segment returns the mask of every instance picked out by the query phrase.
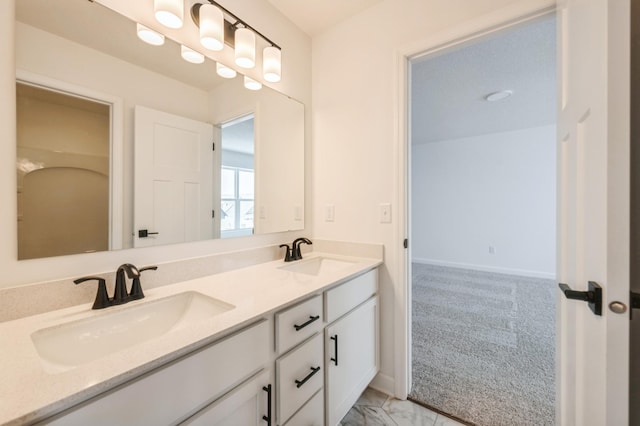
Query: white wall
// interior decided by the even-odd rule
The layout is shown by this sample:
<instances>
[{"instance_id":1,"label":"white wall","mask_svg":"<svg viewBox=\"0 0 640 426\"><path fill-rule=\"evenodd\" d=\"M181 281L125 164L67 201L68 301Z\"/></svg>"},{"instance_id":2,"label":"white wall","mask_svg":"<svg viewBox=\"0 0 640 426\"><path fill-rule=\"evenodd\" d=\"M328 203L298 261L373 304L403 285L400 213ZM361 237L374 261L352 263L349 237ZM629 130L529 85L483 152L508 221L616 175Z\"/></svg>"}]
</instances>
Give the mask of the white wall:
<instances>
[{"instance_id":1,"label":"white wall","mask_svg":"<svg viewBox=\"0 0 640 426\"><path fill-rule=\"evenodd\" d=\"M380 274L381 313L381 373L376 380L379 388L402 395L405 384L401 381L396 389L395 374L402 374L404 359L395 360L396 352L401 353L406 336L396 334L407 320L404 310L406 288L404 284L401 246L405 235L398 223L403 180L401 162L402 124L398 115L403 95L399 66L402 54L408 54L483 30L554 3L546 0L385 0L313 38L313 104L313 229L316 238L384 243L385 261ZM379 203L392 203L392 224L384 224L379 222ZM325 221L325 205L335 205L335 221Z\"/></svg>"},{"instance_id":2,"label":"white wall","mask_svg":"<svg viewBox=\"0 0 640 426\"><path fill-rule=\"evenodd\" d=\"M289 241L304 233L300 232L263 235L229 240L214 240L160 247L114 251L17 262L15 142L15 59L14 32L15 0L2 0L0 6L0 95L3 100L0 104L0 197L3 201L0 206L0 268L4 272L0 278L0 288L56 279L113 271L121 263L149 264L196 257L242 249L261 247ZM220 2L276 41L283 49L283 82L271 86L307 105L311 103L311 65L310 38L282 15L268 1L242 0ZM127 0L116 0L108 2L122 8L139 6L148 2L131 2ZM307 113L305 136L306 152L310 152L309 117ZM311 220L307 220L307 231L303 234L311 236ZM310 167L310 154L305 156L305 164ZM153 11L148 8L146 20L151 17ZM309 179L304 187L310 194ZM87 76L96 80L98 76Z\"/></svg>"},{"instance_id":3,"label":"white wall","mask_svg":"<svg viewBox=\"0 0 640 426\"><path fill-rule=\"evenodd\" d=\"M499 272L553 278L555 274L556 223L555 194L556 154L555 125L416 145L412 145L411 231L412 261ZM489 253L489 245L495 248L495 254Z\"/></svg>"}]
</instances>

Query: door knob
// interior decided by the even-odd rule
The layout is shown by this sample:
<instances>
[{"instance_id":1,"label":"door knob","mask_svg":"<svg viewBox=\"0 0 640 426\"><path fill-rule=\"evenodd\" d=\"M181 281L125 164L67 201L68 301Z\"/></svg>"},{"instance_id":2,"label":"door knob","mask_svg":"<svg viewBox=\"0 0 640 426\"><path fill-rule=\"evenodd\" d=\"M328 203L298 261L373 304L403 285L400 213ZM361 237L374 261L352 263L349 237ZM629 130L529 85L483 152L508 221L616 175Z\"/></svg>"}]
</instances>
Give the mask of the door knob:
<instances>
[{"instance_id":1,"label":"door knob","mask_svg":"<svg viewBox=\"0 0 640 426\"><path fill-rule=\"evenodd\" d=\"M588 283L588 291L580 291L572 290L566 283L559 283L559 287L567 299L579 300L587 302L590 308L595 315L602 316L602 289L596 282L590 281Z\"/></svg>"},{"instance_id":2,"label":"door knob","mask_svg":"<svg viewBox=\"0 0 640 426\"><path fill-rule=\"evenodd\" d=\"M627 309L627 306L623 303L618 301L614 301L609 304L609 307L612 312L620 314L625 313Z\"/></svg>"},{"instance_id":3,"label":"door knob","mask_svg":"<svg viewBox=\"0 0 640 426\"><path fill-rule=\"evenodd\" d=\"M138 237L141 238L146 238L150 235L157 235L160 233L156 232L150 232L146 229L142 229L138 231Z\"/></svg>"}]
</instances>

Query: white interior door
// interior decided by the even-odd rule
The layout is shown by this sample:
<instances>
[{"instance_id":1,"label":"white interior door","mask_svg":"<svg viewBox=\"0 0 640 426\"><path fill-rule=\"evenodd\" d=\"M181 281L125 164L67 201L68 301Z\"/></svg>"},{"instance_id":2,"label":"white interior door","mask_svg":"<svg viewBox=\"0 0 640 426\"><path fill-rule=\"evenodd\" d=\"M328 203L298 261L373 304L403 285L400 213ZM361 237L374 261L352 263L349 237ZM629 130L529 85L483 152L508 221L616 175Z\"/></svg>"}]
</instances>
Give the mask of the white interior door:
<instances>
[{"instance_id":1,"label":"white interior door","mask_svg":"<svg viewBox=\"0 0 640 426\"><path fill-rule=\"evenodd\" d=\"M603 287L602 317L593 314L586 302L568 299L558 290L558 376L558 398L557 425L628 425L628 369L629 320L628 313L618 314L609 309L609 303L619 301L629 306L629 54L629 0L569 0L560 2L558 9L558 35L560 97L558 127L558 195L559 219L558 279L575 290L587 291L587 281L595 281Z\"/></svg>"},{"instance_id":2,"label":"white interior door","mask_svg":"<svg viewBox=\"0 0 640 426\"><path fill-rule=\"evenodd\" d=\"M214 221L212 217L213 201L213 160L214 152L212 148L213 125L139 106L135 107L134 178L134 247L143 247L178 243L212 238ZM139 232L144 230L148 233L146 237Z\"/></svg>"}]
</instances>

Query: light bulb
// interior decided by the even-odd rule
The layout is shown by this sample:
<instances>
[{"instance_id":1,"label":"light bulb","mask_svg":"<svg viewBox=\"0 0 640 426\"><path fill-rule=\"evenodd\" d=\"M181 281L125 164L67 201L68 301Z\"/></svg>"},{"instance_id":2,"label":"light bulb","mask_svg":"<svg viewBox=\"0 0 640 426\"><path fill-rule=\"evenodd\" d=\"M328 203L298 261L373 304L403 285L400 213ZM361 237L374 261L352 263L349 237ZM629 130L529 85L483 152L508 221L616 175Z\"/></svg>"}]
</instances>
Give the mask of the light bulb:
<instances>
[{"instance_id":1,"label":"light bulb","mask_svg":"<svg viewBox=\"0 0 640 426\"><path fill-rule=\"evenodd\" d=\"M228 67L220 63L216 63L216 71L218 75L224 78L232 78L236 77L237 74L235 70Z\"/></svg>"},{"instance_id":2,"label":"light bulb","mask_svg":"<svg viewBox=\"0 0 640 426\"><path fill-rule=\"evenodd\" d=\"M154 11L156 19L163 25L167 27L176 29L183 27L184 7L183 0L154 0Z\"/></svg>"},{"instance_id":3,"label":"light bulb","mask_svg":"<svg viewBox=\"0 0 640 426\"><path fill-rule=\"evenodd\" d=\"M263 87L261 83L246 76L244 76L244 85L247 89L255 91L259 90Z\"/></svg>"},{"instance_id":4,"label":"light bulb","mask_svg":"<svg viewBox=\"0 0 640 426\"><path fill-rule=\"evenodd\" d=\"M203 63L205 59L204 55L189 48L189 47L182 45L181 48L181 55L183 59L191 63L198 64L199 64Z\"/></svg>"},{"instance_id":5,"label":"light bulb","mask_svg":"<svg viewBox=\"0 0 640 426\"><path fill-rule=\"evenodd\" d=\"M147 43L155 46L159 46L164 44L165 39L163 35L141 24L137 23L137 36L143 41Z\"/></svg>"},{"instance_id":6,"label":"light bulb","mask_svg":"<svg viewBox=\"0 0 640 426\"><path fill-rule=\"evenodd\" d=\"M255 34L249 28L237 28L235 32L235 61L238 66L249 69L255 67Z\"/></svg>"},{"instance_id":7,"label":"light bulb","mask_svg":"<svg viewBox=\"0 0 640 426\"><path fill-rule=\"evenodd\" d=\"M273 46L269 46L264 49L263 54L263 75L265 80L271 82L277 82L281 80L281 50Z\"/></svg>"},{"instance_id":8,"label":"light bulb","mask_svg":"<svg viewBox=\"0 0 640 426\"><path fill-rule=\"evenodd\" d=\"M211 4L203 4L199 10L200 40L202 45L209 50L218 51L222 50L224 47L224 19L222 11L217 7Z\"/></svg>"}]
</instances>

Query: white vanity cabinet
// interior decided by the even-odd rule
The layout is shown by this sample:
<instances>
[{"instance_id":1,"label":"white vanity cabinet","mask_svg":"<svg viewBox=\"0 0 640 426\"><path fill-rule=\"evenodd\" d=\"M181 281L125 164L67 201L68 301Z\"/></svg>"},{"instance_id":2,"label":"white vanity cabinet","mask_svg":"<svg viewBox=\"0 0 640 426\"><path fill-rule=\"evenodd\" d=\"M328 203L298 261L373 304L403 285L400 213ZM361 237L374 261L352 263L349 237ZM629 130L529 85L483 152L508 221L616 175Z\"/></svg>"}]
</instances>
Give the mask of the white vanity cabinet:
<instances>
[{"instance_id":1,"label":"white vanity cabinet","mask_svg":"<svg viewBox=\"0 0 640 426\"><path fill-rule=\"evenodd\" d=\"M140 376L44 420L39 424L110 426L144 425L289 426L333 426L338 424L379 370L378 272L376 268L329 288L320 288L299 302L268 313L265 318Z\"/></svg>"},{"instance_id":2,"label":"white vanity cabinet","mask_svg":"<svg viewBox=\"0 0 640 426\"><path fill-rule=\"evenodd\" d=\"M363 392L379 370L379 320L377 288L377 270L373 270L333 289L325 291L325 305L327 321L331 323L325 328L326 414L327 425L332 426L337 425Z\"/></svg>"},{"instance_id":3,"label":"white vanity cabinet","mask_svg":"<svg viewBox=\"0 0 640 426\"><path fill-rule=\"evenodd\" d=\"M265 407L263 416L267 414L266 406L267 392L262 392L258 389L263 382L262 375L254 382L244 383L260 371L269 372L271 321L263 320L254 325L228 336L190 354L85 402L43 422L43 424L108 426L117 425L173 425L184 421L204 408L207 411L226 410L231 406L240 407L259 402ZM209 404L224 396L219 407ZM246 392L255 390L255 396L247 396ZM238 385L242 387L235 390Z\"/></svg>"}]
</instances>

